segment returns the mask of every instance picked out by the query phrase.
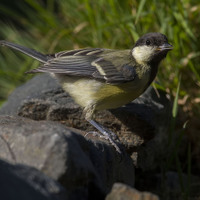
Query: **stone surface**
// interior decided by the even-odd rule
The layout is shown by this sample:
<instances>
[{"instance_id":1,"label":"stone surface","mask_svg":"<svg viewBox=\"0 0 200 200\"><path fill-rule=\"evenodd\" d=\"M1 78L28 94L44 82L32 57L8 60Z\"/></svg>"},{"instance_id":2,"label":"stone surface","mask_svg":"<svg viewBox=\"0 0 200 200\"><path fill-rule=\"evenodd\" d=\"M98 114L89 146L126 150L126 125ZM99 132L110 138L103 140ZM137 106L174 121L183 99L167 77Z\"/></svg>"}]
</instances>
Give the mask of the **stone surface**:
<instances>
[{"instance_id":1,"label":"stone surface","mask_svg":"<svg viewBox=\"0 0 200 200\"><path fill-rule=\"evenodd\" d=\"M12 165L2 160L0 160L0 199L5 200L67 200L67 193L63 187L56 182L54 181L50 178L46 176L39 171L34 168L23 165Z\"/></svg>"},{"instance_id":2,"label":"stone surface","mask_svg":"<svg viewBox=\"0 0 200 200\"><path fill-rule=\"evenodd\" d=\"M159 165L159 160L166 156L171 149L168 148L168 133L169 121L171 114L171 104L165 93L159 91L160 96L158 96L154 89L150 88L141 96L131 103L120 108L108 111L102 111L97 113L95 118L98 122L118 135L119 139L126 149L126 150L132 158L136 166L144 170L149 170L154 169ZM9 114L18 115L36 120L50 120L59 121L67 126L76 128L86 132L95 130L92 126L87 123L82 115L82 108L75 104L71 97L60 88L54 79L45 74L36 76L35 76L35 77L24 85L16 89L9 98L7 103L0 109L0 114Z\"/></svg>"},{"instance_id":3,"label":"stone surface","mask_svg":"<svg viewBox=\"0 0 200 200\"><path fill-rule=\"evenodd\" d=\"M46 74L40 74L42 75L38 75L33 78L26 83L19 87L15 89L11 95L9 97L7 102L1 107L0 114L9 115L17 115L18 108L19 108L22 101L31 96L42 92L52 88L56 89L60 88L60 87L55 79Z\"/></svg>"},{"instance_id":4,"label":"stone surface","mask_svg":"<svg viewBox=\"0 0 200 200\"><path fill-rule=\"evenodd\" d=\"M67 189L69 199L94 199L103 199L105 195L109 192L114 182L119 181L134 186L134 167L131 158L125 153L121 156L117 153L113 146L109 145L106 141L93 139L93 141L87 139L80 134L73 131L67 128L63 125L59 123L50 121L35 121L30 119L14 116L0 116L0 157L14 163L25 164L36 168L55 180L57 180Z\"/></svg>"},{"instance_id":5,"label":"stone surface","mask_svg":"<svg viewBox=\"0 0 200 200\"><path fill-rule=\"evenodd\" d=\"M106 196L106 200L159 200L159 198L158 196L153 194L149 192L141 192L127 185L120 183L115 183L110 193Z\"/></svg>"}]
</instances>

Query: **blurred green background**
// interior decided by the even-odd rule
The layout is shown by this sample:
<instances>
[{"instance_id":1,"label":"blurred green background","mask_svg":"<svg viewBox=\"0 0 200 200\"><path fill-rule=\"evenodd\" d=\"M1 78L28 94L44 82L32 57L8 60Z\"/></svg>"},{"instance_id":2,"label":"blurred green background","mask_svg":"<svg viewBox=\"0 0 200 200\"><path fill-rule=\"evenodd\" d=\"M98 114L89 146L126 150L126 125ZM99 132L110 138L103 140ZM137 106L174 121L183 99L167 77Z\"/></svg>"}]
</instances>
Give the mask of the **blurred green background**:
<instances>
[{"instance_id":1,"label":"blurred green background","mask_svg":"<svg viewBox=\"0 0 200 200\"><path fill-rule=\"evenodd\" d=\"M197 163L200 158L199 154L200 152L200 125L199 121L200 113L200 30L200 5L199 0L182 0L178 1L170 0L143 0L139 1L133 0L100 0L96 1L92 0L26 0L22 1L4 0L0 0L0 39L11 41L24 45L45 53L51 53L66 50L88 47L97 47L123 49L132 48L136 40L142 35L148 32L160 32L164 34L168 37L170 43L174 45L174 50L170 52L165 60L160 66L157 81L156 87L166 91L170 95L173 100L177 92L177 86L181 75L181 84L177 104L179 107L179 122L177 126L181 129L184 123L189 121L184 131L189 139L191 162ZM7 48L0 47L0 103L2 104L7 98L10 93L18 86L32 77L29 75L25 75L24 72L32 68L37 67L39 63L28 57Z\"/></svg>"}]
</instances>

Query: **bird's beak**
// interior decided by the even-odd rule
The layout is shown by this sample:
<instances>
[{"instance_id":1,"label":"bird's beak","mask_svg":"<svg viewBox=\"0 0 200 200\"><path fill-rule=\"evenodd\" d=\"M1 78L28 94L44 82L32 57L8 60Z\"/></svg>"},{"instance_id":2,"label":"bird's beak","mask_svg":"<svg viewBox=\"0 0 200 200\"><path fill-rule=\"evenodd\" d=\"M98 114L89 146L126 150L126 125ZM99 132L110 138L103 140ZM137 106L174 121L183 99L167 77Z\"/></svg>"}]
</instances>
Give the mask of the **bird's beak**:
<instances>
[{"instance_id":1,"label":"bird's beak","mask_svg":"<svg viewBox=\"0 0 200 200\"><path fill-rule=\"evenodd\" d=\"M173 49L173 46L171 44L167 43L166 43L162 45L157 48L158 51L168 50L168 51Z\"/></svg>"}]
</instances>

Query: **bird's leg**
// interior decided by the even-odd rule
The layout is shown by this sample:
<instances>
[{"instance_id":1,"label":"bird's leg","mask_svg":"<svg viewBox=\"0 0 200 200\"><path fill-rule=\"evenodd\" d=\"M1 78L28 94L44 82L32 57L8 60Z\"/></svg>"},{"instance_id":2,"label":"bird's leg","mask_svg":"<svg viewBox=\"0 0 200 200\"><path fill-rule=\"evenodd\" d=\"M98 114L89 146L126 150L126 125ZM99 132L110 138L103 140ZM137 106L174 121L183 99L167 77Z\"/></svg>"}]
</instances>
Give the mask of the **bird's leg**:
<instances>
[{"instance_id":1,"label":"bird's leg","mask_svg":"<svg viewBox=\"0 0 200 200\"><path fill-rule=\"evenodd\" d=\"M122 153L120 149L116 143L115 141L117 138L117 137L113 132L109 131L92 119L95 112L96 106L95 104L91 105L90 105L86 107L85 108L83 112L85 115L85 119L101 133L100 135L98 132L93 132L93 134L97 135L101 138L103 138L109 141L115 148L120 154ZM87 132L86 136L88 134ZM90 131L89 133L91 133Z\"/></svg>"},{"instance_id":2,"label":"bird's leg","mask_svg":"<svg viewBox=\"0 0 200 200\"><path fill-rule=\"evenodd\" d=\"M112 138L111 134L107 131L106 131L104 127L99 124L95 121L91 119L89 120L87 120L90 124L94 126L102 135L99 136L102 137L110 142L120 154L122 153L120 149L116 143ZM95 134L97 134L96 131ZM114 134L113 132L112 134Z\"/></svg>"}]
</instances>

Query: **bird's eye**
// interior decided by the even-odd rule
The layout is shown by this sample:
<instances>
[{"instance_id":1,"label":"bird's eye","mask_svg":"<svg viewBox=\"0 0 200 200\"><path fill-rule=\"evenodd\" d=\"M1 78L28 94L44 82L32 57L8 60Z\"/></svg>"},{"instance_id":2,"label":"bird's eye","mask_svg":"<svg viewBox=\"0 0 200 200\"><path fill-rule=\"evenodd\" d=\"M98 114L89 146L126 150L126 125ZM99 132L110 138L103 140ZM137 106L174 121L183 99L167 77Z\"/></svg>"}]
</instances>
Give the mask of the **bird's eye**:
<instances>
[{"instance_id":1,"label":"bird's eye","mask_svg":"<svg viewBox=\"0 0 200 200\"><path fill-rule=\"evenodd\" d=\"M146 45L150 45L151 44L150 40L146 40Z\"/></svg>"}]
</instances>

